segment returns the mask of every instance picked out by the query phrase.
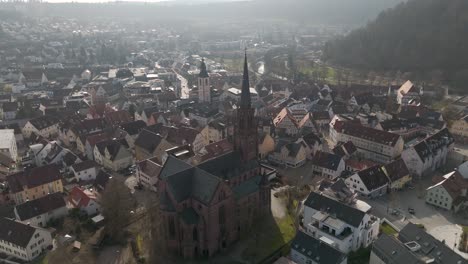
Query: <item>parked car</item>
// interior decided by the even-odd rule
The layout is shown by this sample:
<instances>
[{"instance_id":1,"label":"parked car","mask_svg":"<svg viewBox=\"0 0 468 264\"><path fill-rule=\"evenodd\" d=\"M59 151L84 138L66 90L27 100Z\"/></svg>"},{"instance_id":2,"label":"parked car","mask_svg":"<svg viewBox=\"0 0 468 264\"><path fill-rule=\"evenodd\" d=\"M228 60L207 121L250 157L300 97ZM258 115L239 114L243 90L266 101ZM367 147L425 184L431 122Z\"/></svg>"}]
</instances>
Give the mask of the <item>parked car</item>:
<instances>
[{"instance_id":1,"label":"parked car","mask_svg":"<svg viewBox=\"0 0 468 264\"><path fill-rule=\"evenodd\" d=\"M409 207L408 208L408 212L411 214L415 214L415 210L413 208Z\"/></svg>"}]
</instances>

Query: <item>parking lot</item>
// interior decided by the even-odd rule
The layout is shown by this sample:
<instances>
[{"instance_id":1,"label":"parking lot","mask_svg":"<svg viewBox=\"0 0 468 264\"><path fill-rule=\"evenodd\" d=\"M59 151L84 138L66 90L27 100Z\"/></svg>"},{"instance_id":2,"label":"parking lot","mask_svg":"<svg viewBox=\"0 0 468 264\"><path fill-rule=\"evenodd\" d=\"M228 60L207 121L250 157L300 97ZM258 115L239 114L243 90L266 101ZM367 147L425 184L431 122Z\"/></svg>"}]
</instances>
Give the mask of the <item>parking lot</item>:
<instances>
[{"instance_id":1,"label":"parking lot","mask_svg":"<svg viewBox=\"0 0 468 264\"><path fill-rule=\"evenodd\" d=\"M416 224L423 224L427 232L435 237L439 240L445 240L446 244L452 248L459 239L462 229L461 225L468 225L468 217L457 215L449 211L425 203L424 195L418 187L412 190L406 189L398 192L393 196L388 195L375 199L367 199L359 198L369 203L372 207L372 213L378 217L387 219L400 229L404 227L409 221ZM421 182L424 189L430 186L431 182L427 180ZM468 254L459 252L456 248L457 252L468 259ZM409 213L408 207L414 209L414 214ZM394 209L398 213L394 214Z\"/></svg>"}]
</instances>

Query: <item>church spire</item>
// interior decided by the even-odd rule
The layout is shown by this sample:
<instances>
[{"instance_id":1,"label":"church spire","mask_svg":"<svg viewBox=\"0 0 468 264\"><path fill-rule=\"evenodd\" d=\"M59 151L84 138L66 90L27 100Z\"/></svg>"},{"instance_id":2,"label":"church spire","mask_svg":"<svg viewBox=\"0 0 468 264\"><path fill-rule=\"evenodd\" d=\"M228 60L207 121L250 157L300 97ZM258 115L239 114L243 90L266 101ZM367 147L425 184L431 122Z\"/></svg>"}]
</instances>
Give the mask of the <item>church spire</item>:
<instances>
[{"instance_id":1,"label":"church spire","mask_svg":"<svg viewBox=\"0 0 468 264\"><path fill-rule=\"evenodd\" d=\"M200 66L200 70L199 77L202 78L208 78L209 76L207 70L207 69L204 58L202 58L202 61Z\"/></svg>"},{"instance_id":2,"label":"church spire","mask_svg":"<svg viewBox=\"0 0 468 264\"><path fill-rule=\"evenodd\" d=\"M250 108L251 106L250 88L249 77L248 67L247 58L247 49L245 49L245 55L244 68L242 85L241 98L241 108Z\"/></svg>"}]
</instances>

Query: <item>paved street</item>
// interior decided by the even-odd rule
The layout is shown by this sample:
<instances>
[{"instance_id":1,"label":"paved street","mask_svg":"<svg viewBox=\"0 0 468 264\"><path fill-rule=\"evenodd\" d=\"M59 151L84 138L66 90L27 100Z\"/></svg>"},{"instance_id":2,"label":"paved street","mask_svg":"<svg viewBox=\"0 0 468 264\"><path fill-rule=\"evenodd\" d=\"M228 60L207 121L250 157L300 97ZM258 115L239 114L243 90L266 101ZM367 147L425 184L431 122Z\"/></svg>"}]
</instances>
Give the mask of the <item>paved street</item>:
<instances>
[{"instance_id":1,"label":"paved street","mask_svg":"<svg viewBox=\"0 0 468 264\"><path fill-rule=\"evenodd\" d=\"M447 245L453 247L456 239L458 241L462 229L460 225L468 225L468 219L454 214L450 212L425 203L424 196L418 194L421 192L416 189L414 190L406 189L396 193L395 197L392 202L389 195L376 199L361 199L368 203L372 206L372 213L381 218L385 218L393 223L397 227L401 229L409 222L423 225L428 233L440 240L445 240ZM401 215L395 216L390 214L392 209L397 209ZM415 214L408 214L408 207L414 208ZM422 183L423 189L430 184L429 180ZM458 253L468 258L468 254L463 254L457 250Z\"/></svg>"},{"instance_id":2,"label":"paved street","mask_svg":"<svg viewBox=\"0 0 468 264\"><path fill-rule=\"evenodd\" d=\"M189 94L190 90L189 91L188 83L187 79L182 76L183 75L177 74L177 78L179 79L181 87L181 99L187 99L189 98Z\"/></svg>"}]
</instances>

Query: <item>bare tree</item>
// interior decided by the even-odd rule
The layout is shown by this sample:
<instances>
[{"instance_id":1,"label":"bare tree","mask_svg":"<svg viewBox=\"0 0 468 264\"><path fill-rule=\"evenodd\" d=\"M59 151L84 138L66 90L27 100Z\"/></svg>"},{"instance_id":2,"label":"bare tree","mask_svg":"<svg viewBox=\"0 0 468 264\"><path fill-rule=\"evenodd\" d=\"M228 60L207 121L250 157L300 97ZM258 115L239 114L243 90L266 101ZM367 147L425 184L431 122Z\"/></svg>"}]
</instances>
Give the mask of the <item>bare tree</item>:
<instances>
[{"instance_id":1,"label":"bare tree","mask_svg":"<svg viewBox=\"0 0 468 264\"><path fill-rule=\"evenodd\" d=\"M102 213L106 220L106 232L110 237L112 239L117 242L122 242L125 238L125 232L124 227L130 222L131 212L135 203L133 198L129 190L125 184L114 179L111 179L106 186L106 187L101 198Z\"/></svg>"}]
</instances>

